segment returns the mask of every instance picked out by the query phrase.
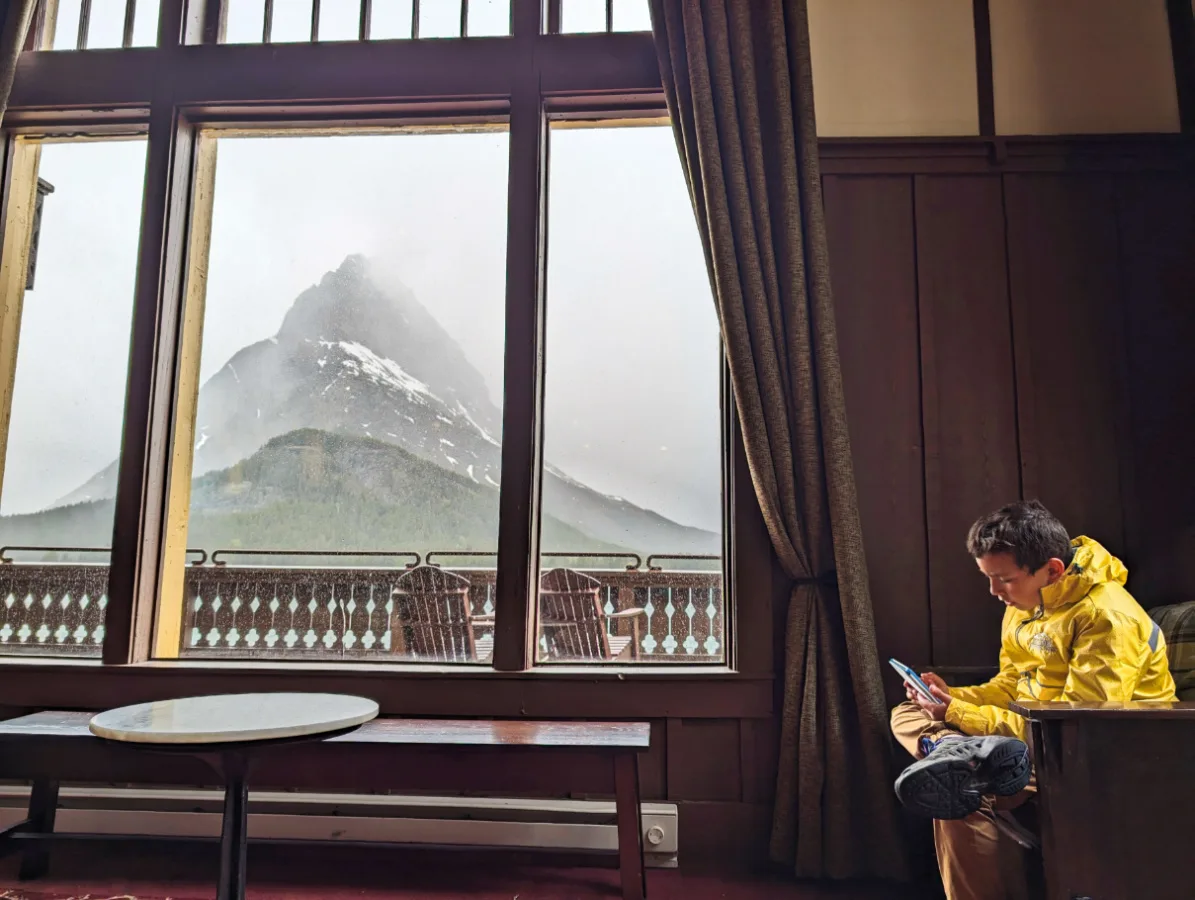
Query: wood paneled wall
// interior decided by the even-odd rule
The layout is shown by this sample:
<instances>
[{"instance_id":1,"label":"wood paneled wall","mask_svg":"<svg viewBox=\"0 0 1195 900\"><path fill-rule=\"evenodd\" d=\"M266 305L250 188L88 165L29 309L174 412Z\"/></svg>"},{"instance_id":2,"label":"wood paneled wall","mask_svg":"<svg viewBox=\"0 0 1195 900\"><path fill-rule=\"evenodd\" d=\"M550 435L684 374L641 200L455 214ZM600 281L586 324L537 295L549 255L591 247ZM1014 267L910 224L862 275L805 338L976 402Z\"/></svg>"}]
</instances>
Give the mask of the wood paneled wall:
<instances>
[{"instance_id":1,"label":"wood paneled wall","mask_svg":"<svg viewBox=\"0 0 1195 900\"><path fill-rule=\"evenodd\" d=\"M963 548L966 528L979 515L1020 496L1038 496L1076 533L1086 533L1105 543L1131 566L1130 586L1148 606L1181 594L1185 569L1174 564L1185 533L1195 555L1195 170L1191 148L1169 138L1113 143L1096 139L1053 143L1011 142L997 163L983 144L826 142L823 150L824 190L842 363L880 654L950 669L963 681L995 667L1001 611ZM757 864L766 861L780 722L777 717L659 721L643 779L648 796L678 803L683 866ZM776 637L783 635L784 584L776 577Z\"/></svg>"},{"instance_id":2,"label":"wood paneled wall","mask_svg":"<svg viewBox=\"0 0 1195 900\"><path fill-rule=\"evenodd\" d=\"M1089 534L1107 545L1131 566L1130 585L1147 607L1182 595L1175 563L1195 524L1195 186L1188 152L1179 143L1144 141L1121 146L1012 147L1000 164L932 149L920 157L904 148L866 160L829 155L823 180L852 441L881 652L918 664L970 670L995 666L1000 607L992 601L962 546L966 528L975 517L1019 496L1040 498L1076 534Z\"/></svg>"}]
</instances>

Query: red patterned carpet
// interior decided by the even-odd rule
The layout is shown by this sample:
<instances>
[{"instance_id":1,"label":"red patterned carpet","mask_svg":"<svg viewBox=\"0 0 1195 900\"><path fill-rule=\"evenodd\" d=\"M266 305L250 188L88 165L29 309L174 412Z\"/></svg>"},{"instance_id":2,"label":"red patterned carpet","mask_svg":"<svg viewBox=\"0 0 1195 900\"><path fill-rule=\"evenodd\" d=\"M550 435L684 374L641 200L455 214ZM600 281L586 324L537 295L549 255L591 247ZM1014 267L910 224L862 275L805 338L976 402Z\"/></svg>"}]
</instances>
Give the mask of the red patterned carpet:
<instances>
[{"instance_id":1,"label":"red patterned carpet","mask_svg":"<svg viewBox=\"0 0 1195 900\"><path fill-rule=\"evenodd\" d=\"M507 860L499 854L393 850L384 848L259 846L250 850L250 900L450 900L616 900L620 895L616 871L598 868L564 868ZM35 882L17 883L15 859L0 862L0 900L207 900L213 896L217 857L215 845L111 842L63 845L56 848L50 875ZM654 870L649 873L650 900L933 900L935 892L887 886L797 884L785 880L741 878Z\"/></svg>"}]
</instances>

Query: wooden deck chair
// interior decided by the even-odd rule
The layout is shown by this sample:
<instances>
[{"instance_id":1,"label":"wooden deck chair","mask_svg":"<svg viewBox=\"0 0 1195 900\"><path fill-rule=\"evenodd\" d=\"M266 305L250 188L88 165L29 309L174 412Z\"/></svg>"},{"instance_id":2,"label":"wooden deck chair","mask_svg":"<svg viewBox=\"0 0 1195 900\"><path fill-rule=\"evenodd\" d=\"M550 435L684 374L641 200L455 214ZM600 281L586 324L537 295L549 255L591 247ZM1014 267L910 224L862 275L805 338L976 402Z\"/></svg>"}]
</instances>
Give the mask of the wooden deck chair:
<instances>
[{"instance_id":1,"label":"wooden deck chair","mask_svg":"<svg viewBox=\"0 0 1195 900\"><path fill-rule=\"evenodd\" d=\"M547 659L554 661L610 661L638 656L641 617L645 615L645 609L635 608L607 614L603 609L600 597L601 584L597 579L573 570L557 568L542 575L540 581L539 606L539 625L547 644ZM609 623L627 621L631 624L631 635L610 634Z\"/></svg>"},{"instance_id":2,"label":"wooden deck chair","mask_svg":"<svg viewBox=\"0 0 1195 900\"><path fill-rule=\"evenodd\" d=\"M391 619L392 651L401 655L409 655L420 660L463 663L488 662L493 648L492 634L477 639L474 629L475 625L493 627L493 616L473 616L470 611L469 592L469 579L433 566L422 565L404 573L397 579L392 595L394 606Z\"/></svg>"}]
</instances>

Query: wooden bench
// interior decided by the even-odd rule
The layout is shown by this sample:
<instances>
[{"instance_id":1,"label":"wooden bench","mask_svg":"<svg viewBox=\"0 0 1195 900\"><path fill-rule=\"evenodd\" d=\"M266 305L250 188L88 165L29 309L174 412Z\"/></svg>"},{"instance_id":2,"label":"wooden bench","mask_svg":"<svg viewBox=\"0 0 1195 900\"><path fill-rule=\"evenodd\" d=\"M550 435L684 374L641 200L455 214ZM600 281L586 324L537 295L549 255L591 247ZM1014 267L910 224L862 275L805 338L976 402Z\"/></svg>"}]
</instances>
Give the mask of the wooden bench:
<instances>
[{"instance_id":1,"label":"wooden bench","mask_svg":"<svg viewBox=\"0 0 1195 900\"><path fill-rule=\"evenodd\" d=\"M619 866L624 899L641 900L646 896L638 755L650 748L650 726L646 723L375 719L352 732L320 741L281 745L261 750L262 760L249 776L254 789L314 789L352 793L395 792L484 792L515 796L559 792L615 796ZM54 824L60 782L198 786L218 783L207 763L195 756L150 751L98 739L87 730L91 713L48 711L0 722L0 778L33 782L27 819L0 833L0 856L22 850L21 878L43 875L48 868L48 840L55 837Z\"/></svg>"},{"instance_id":2,"label":"wooden bench","mask_svg":"<svg viewBox=\"0 0 1195 900\"><path fill-rule=\"evenodd\" d=\"M1195 724L1195 703L1017 703L1010 708L1029 720L1037 783L1042 855L1049 900L1190 900L1195 894L1195 875L1186 864L1195 834Z\"/></svg>"}]
</instances>

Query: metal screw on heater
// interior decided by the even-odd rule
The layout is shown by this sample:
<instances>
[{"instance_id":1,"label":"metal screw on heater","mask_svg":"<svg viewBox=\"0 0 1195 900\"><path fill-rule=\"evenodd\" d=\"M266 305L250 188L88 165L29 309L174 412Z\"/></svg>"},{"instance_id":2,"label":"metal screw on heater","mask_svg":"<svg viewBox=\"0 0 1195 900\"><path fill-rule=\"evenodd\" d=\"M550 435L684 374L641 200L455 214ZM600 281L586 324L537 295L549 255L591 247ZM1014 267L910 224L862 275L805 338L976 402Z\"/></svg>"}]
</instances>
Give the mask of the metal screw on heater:
<instances>
[{"instance_id":1,"label":"metal screw on heater","mask_svg":"<svg viewBox=\"0 0 1195 900\"><path fill-rule=\"evenodd\" d=\"M664 831L659 825L654 825L647 831L646 838L649 845L656 846L662 844L665 836Z\"/></svg>"}]
</instances>

